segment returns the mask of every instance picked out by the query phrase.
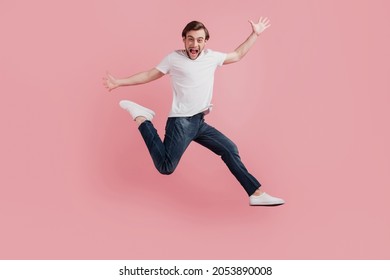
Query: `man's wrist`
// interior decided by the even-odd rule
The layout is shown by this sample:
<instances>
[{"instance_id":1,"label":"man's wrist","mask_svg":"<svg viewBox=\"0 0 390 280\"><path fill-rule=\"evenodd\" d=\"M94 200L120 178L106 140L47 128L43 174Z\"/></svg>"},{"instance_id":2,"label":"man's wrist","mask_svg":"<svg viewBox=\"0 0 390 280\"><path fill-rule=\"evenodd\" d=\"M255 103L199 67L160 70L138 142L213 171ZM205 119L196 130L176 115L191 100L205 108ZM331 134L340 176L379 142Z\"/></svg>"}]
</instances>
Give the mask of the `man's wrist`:
<instances>
[{"instance_id":1,"label":"man's wrist","mask_svg":"<svg viewBox=\"0 0 390 280\"><path fill-rule=\"evenodd\" d=\"M114 84L115 84L116 88L117 87L125 86L126 84L126 79L117 79Z\"/></svg>"},{"instance_id":2,"label":"man's wrist","mask_svg":"<svg viewBox=\"0 0 390 280\"><path fill-rule=\"evenodd\" d=\"M253 35L257 37L261 34L261 33L262 32L258 33L254 31L253 30L252 35Z\"/></svg>"}]
</instances>

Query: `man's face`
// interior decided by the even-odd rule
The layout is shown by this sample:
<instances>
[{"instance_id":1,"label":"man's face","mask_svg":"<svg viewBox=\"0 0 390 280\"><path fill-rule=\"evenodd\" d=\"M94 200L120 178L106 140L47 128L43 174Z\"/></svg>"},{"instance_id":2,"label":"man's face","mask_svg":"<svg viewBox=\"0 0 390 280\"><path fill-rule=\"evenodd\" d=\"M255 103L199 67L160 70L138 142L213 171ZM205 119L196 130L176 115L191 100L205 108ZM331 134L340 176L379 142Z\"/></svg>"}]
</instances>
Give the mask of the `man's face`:
<instances>
[{"instance_id":1,"label":"man's face","mask_svg":"<svg viewBox=\"0 0 390 280\"><path fill-rule=\"evenodd\" d=\"M205 38L206 37L205 33L206 32L202 29L198 30L192 30L188 32L187 32L186 36L183 40L188 57L193 60L197 59L197 58L203 50L205 46L207 41Z\"/></svg>"}]
</instances>

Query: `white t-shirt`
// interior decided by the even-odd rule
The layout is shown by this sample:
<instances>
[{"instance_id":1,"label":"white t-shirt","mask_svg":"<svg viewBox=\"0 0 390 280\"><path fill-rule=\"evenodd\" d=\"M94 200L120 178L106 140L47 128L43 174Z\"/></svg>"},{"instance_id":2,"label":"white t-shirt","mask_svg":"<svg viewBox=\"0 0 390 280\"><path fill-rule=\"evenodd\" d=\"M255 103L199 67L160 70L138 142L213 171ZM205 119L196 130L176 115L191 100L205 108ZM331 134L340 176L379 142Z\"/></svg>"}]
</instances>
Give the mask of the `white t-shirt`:
<instances>
[{"instance_id":1,"label":"white t-shirt","mask_svg":"<svg viewBox=\"0 0 390 280\"><path fill-rule=\"evenodd\" d=\"M171 75L171 80L173 91L173 99L172 108L169 117L188 117L210 109L213 91L214 77L214 73L217 67L222 65L226 57L226 53L216 52L209 49L203 50L196 60L191 60L187 55L185 50L178 50L171 53L164 58L155 68L163 73Z\"/></svg>"}]
</instances>

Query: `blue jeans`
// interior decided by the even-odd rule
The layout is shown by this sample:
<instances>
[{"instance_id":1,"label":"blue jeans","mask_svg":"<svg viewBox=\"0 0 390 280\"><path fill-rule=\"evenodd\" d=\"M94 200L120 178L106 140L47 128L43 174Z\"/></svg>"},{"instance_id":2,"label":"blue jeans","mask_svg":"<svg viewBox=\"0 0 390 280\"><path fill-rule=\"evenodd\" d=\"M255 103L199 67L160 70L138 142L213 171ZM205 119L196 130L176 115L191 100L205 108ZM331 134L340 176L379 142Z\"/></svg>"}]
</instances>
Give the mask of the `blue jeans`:
<instances>
[{"instance_id":1,"label":"blue jeans","mask_svg":"<svg viewBox=\"0 0 390 280\"><path fill-rule=\"evenodd\" d=\"M194 141L209 149L221 157L231 172L244 188L249 196L253 194L261 185L246 169L240 158L237 147L232 141L216 129L205 122L203 112L191 117L170 117L167 121L164 141L162 141L153 125L150 121L145 121L139 126L139 130L144 140L149 151L155 166L160 173L168 175L174 172L183 154L191 142Z\"/></svg>"}]
</instances>

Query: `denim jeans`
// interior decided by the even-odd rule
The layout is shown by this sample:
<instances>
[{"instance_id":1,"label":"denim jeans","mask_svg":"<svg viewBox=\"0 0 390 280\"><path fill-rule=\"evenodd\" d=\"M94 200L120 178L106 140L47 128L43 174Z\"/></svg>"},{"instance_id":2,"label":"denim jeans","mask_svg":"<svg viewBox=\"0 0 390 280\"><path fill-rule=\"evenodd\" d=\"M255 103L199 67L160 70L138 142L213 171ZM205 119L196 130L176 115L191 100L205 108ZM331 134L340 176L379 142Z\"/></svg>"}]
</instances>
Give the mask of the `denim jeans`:
<instances>
[{"instance_id":1,"label":"denim jeans","mask_svg":"<svg viewBox=\"0 0 390 280\"><path fill-rule=\"evenodd\" d=\"M139 126L139 130L146 144L156 168L160 173L168 175L174 172L183 154L191 142L193 141L209 149L221 157L231 172L243 187L249 196L253 194L261 185L246 169L240 158L237 147L232 141L216 129L205 122L203 112L191 117L169 117L166 124L165 131L165 139L162 141L153 125L150 121L145 121Z\"/></svg>"}]
</instances>

